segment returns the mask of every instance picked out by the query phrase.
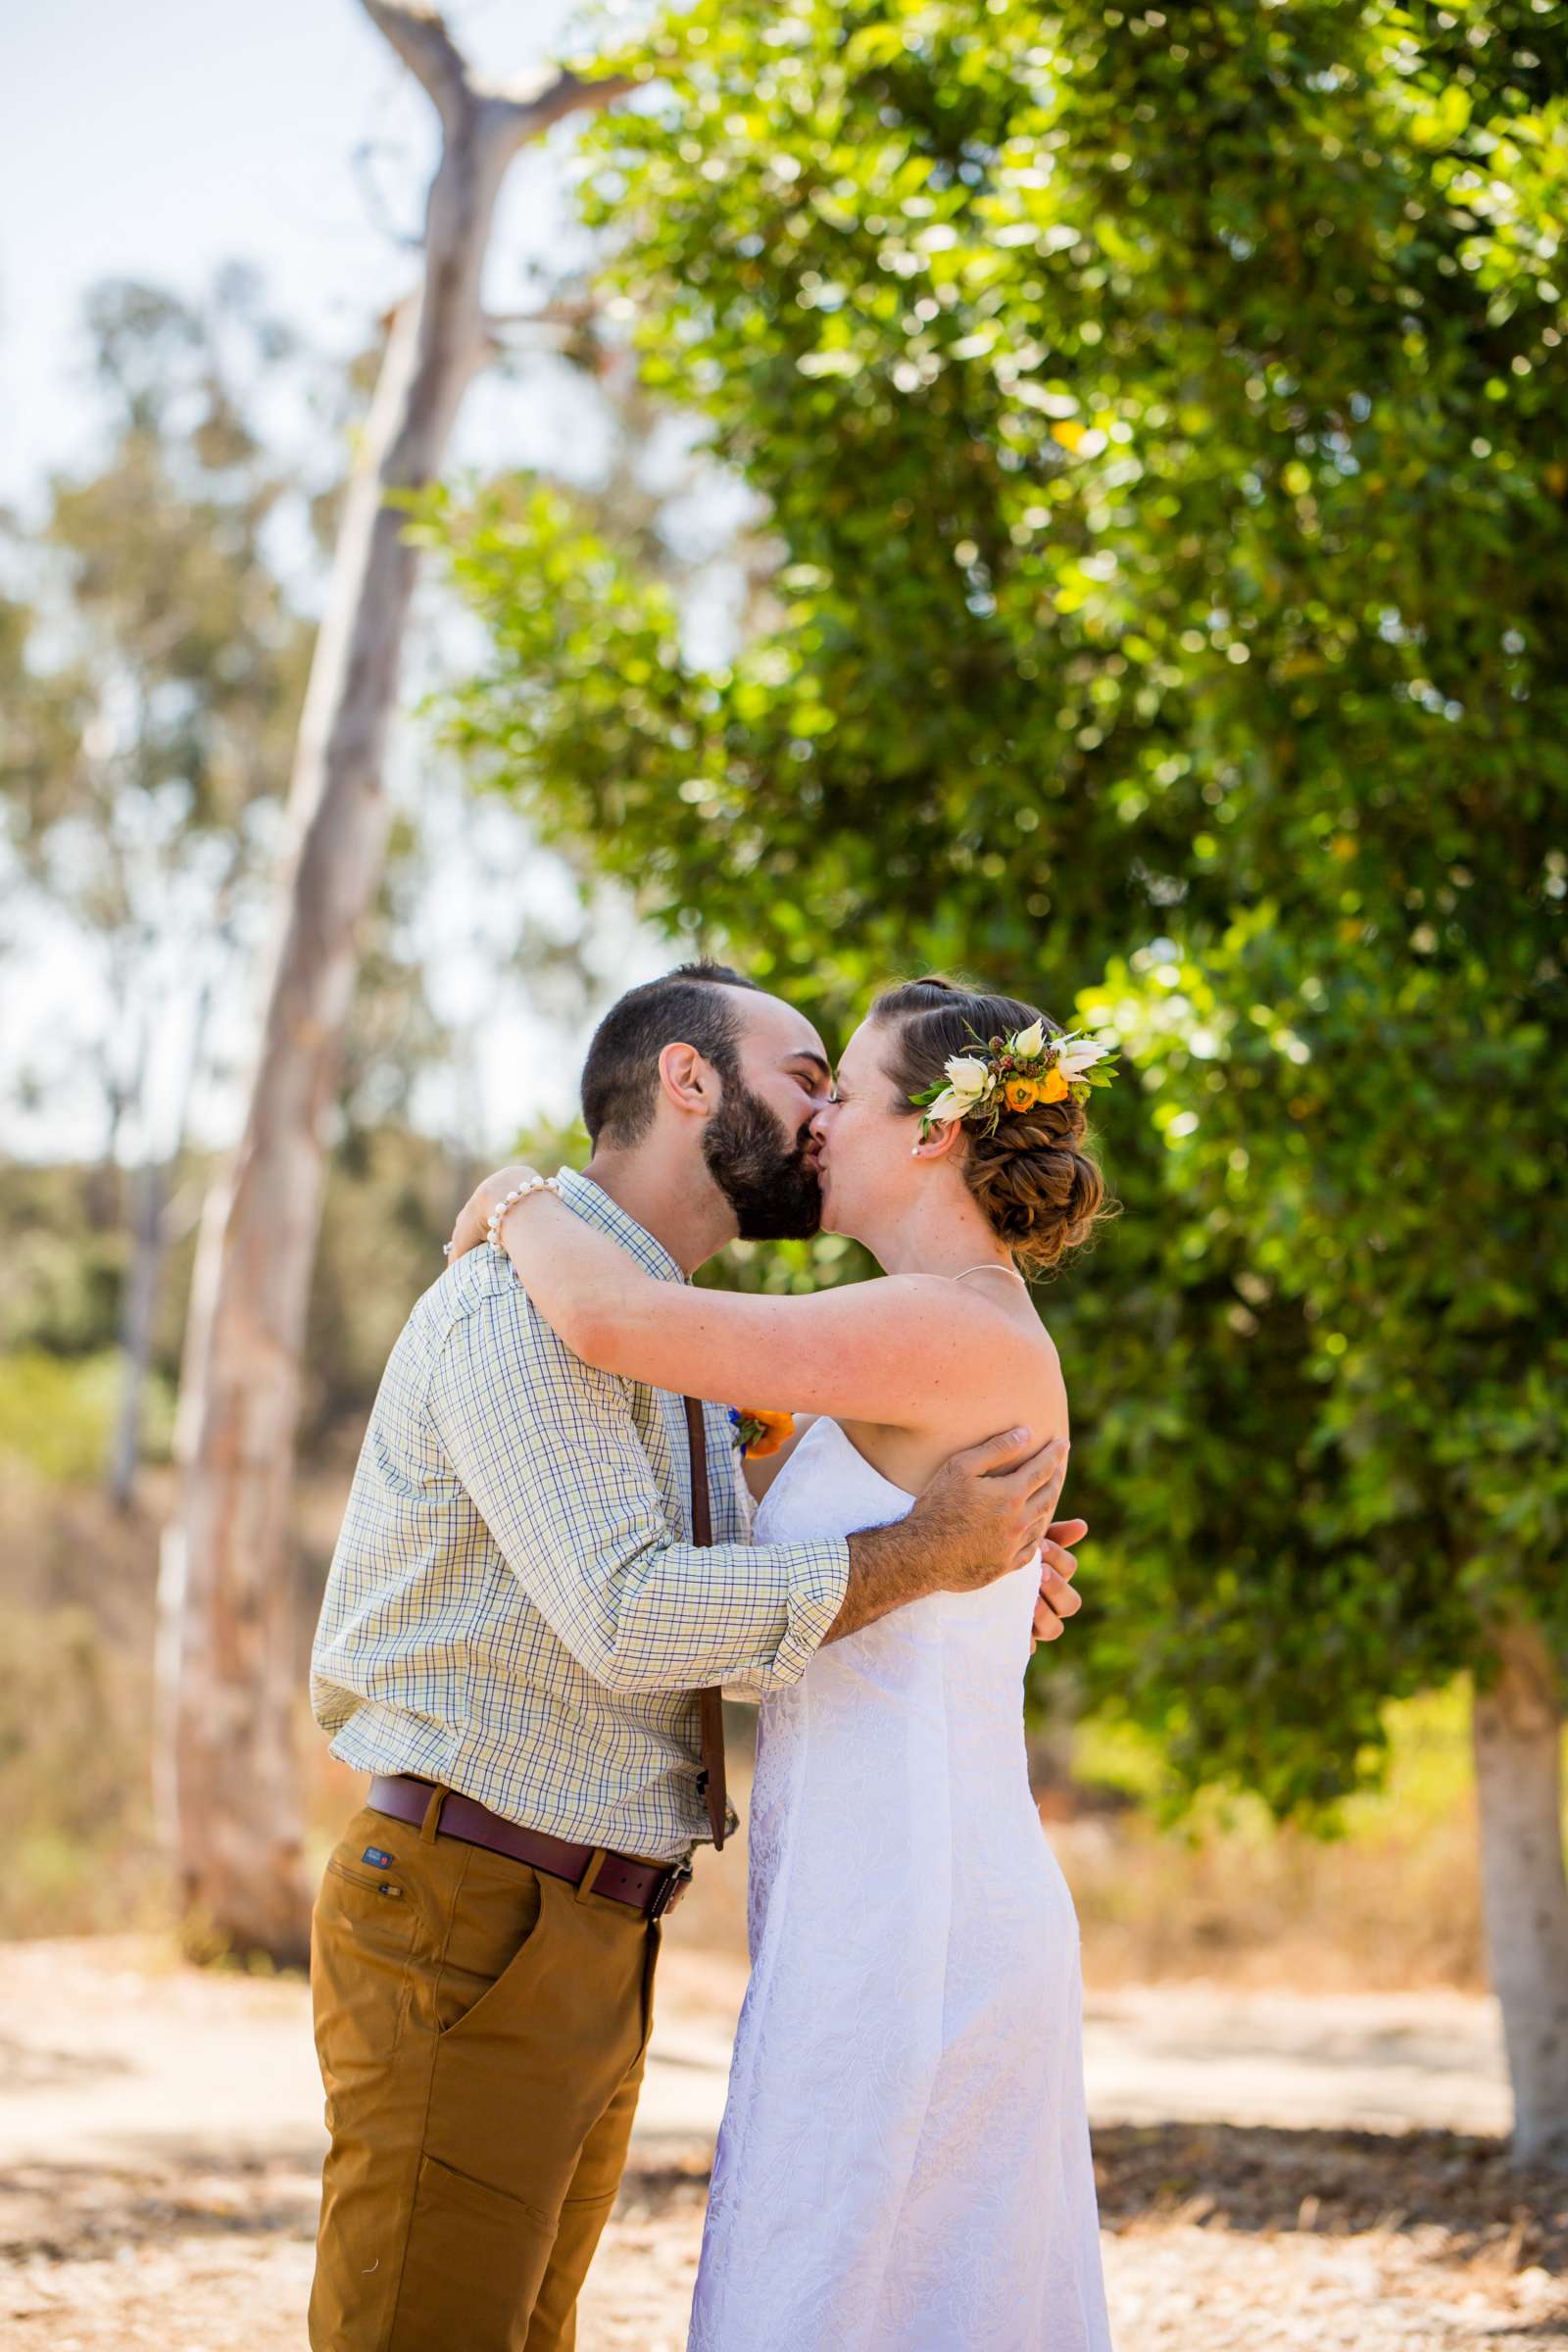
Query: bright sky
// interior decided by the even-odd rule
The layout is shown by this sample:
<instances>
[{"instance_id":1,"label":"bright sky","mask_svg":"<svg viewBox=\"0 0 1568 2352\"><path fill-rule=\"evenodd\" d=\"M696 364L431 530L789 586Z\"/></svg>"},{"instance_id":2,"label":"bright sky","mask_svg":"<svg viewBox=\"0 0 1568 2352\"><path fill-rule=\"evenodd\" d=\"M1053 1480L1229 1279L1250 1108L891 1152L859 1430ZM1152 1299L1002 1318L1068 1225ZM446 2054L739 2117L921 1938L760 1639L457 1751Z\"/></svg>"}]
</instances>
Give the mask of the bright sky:
<instances>
[{"instance_id":1,"label":"bright sky","mask_svg":"<svg viewBox=\"0 0 1568 2352\"><path fill-rule=\"evenodd\" d=\"M279 310L321 338L346 350L362 344L367 324L406 286L410 266L368 205L353 157L368 141L377 149L375 178L397 226L417 225L417 192L433 156L432 109L353 0L56 0L12 15L0 101L0 497L25 497L41 470L79 447L83 409L74 387L79 304L84 288L104 274L139 274L195 294L221 261L242 256L264 267ZM556 172L543 155L514 168L492 246L489 295L498 307L518 307L530 255L547 255L565 233ZM490 71L517 71L553 55L569 17L562 0L457 0L448 17L468 54ZM504 399L477 397L465 422L463 456L507 431Z\"/></svg>"},{"instance_id":2,"label":"bright sky","mask_svg":"<svg viewBox=\"0 0 1568 2352\"><path fill-rule=\"evenodd\" d=\"M11 15L0 97L0 502L32 513L49 469L86 456L90 410L79 384L81 295L100 276L130 273L195 295L220 262L237 257L262 266L276 308L318 341L346 353L363 346L368 323L407 286L411 266L386 224L415 228L434 143L430 105L352 0L54 0ZM534 1112L565 1113L580 1044L507 999L496 1011L484 955L467 937L514 920L519 881L514 869L488 889L481 824L468 831L460 809L429 918L433 984L443 1019L479 1035L479 1106L488 1135L504 1137ZM560 449L574 429L571 404L558 383L488 378L471 389L450 457L454 466L526 461ZM542 151L513 168L492 244L488 298L500 310L527 307L529 260L558 261L575 237L561 197L559 158ZM560 52L569 16L563 0L454 0L448 19L467 54L489 72L516 72ZM35 1040L107 1014L68 944L41 928L26 975ZM663 951L620 926L605 956L615 986L662 967ZM85 1121L63 1107L12 1144L36 1152L93 1148ZM234 1116L232 1098L198 1104L197 1127L214 1139ZM354 159L368 142L381 218ZM442 912L457 902L477 917L453 936ZM546 874L539 885L547 902L560 886ZM165 1040L172 1069L180 1042Z\"/></svg>"}]
</instances>

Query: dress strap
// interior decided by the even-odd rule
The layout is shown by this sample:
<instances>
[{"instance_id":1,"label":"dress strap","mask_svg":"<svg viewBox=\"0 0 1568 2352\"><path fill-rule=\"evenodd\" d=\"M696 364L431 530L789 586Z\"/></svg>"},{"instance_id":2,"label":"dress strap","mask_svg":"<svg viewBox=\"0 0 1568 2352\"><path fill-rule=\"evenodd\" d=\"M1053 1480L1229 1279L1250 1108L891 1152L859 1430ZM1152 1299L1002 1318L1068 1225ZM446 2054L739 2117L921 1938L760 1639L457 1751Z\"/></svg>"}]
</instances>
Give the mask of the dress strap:
<instances>
[{"instance_id":1,"label":"dress strap","mask_svg":"<svg viewBox=\"0 0 1568 2352\"><path fill-rule=\"evenodd\" d=\"M995 1261L983 1261L978 1264L965 1269L951 1278L956 1281L960 1281L977 1272L1001 1272L1028 1287L1024 1277L1014 1267L1004 1266Z\"/></svg>"}]
</instances>

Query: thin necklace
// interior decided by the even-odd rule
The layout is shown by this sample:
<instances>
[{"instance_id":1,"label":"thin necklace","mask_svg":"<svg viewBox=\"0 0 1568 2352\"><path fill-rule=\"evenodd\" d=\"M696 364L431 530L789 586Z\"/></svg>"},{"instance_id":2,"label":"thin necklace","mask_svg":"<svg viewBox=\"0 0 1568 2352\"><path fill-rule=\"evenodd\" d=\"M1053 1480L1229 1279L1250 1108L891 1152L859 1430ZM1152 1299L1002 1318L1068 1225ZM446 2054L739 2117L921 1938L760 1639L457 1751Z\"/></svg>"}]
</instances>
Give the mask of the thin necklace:
<instances>
[{"instance_id":1,"label":"thin necklace","mask_svg":"<svg viewBox=\"0 0 1568 2352\"><path fill-rule=\"evenodd\" d=\"M1021 1283L1027 1289L1025 1279L1014 1267L1003 1265L996 1261L983 1261L950 1278L959 1282L975 1272L1001 1272Z\"/></svg>"}]
</instances>

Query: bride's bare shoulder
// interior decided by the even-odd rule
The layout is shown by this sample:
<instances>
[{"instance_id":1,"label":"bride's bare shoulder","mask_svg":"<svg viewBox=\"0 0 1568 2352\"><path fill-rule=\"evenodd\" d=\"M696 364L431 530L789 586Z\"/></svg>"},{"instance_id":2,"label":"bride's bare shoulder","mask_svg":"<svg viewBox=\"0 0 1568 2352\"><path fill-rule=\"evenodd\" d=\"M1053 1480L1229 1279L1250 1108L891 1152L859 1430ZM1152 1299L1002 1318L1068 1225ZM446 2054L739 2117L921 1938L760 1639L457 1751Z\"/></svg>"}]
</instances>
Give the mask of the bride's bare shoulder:
<instances>
[{"instance_id":1,"label":"bride's bare shoulder","mask_svg":"<svg viewBox=\"0 0 1568 2352\"><path fill-rule=\"evenodd\" d=\"M867 1289L882 1288L889 1308L895 1300L950 1328L968 1327L982 1346L1006 1345L1009 1354L1016 1348L1054 1362L1058 1356L1054 1339L1024 1281L1000 1267L964 1279L922 1273L883 1277Z\"/></svg>"},{"instance_id":2,"label":"bride's bare shoulder","mask_svg":"<svg viewBox=\"0 0 1568 2352\"><path fill-rule=\"evenodd\" d=\"M1027 1420L1030 1426L1054 1431L1067 1427L1065 1377L1055 1342L1023 1282L990 1277L956 1282L951 1277L915 1274L882 1278L890 1291L896 1287L905 1301L905 1312L944 1338L943 1356L963 1366L963 1396L960 1417L1000 1410L1004 1416ZM1004 1424L988 1420L981 1436Z\"/></svg>"}]
</instances>

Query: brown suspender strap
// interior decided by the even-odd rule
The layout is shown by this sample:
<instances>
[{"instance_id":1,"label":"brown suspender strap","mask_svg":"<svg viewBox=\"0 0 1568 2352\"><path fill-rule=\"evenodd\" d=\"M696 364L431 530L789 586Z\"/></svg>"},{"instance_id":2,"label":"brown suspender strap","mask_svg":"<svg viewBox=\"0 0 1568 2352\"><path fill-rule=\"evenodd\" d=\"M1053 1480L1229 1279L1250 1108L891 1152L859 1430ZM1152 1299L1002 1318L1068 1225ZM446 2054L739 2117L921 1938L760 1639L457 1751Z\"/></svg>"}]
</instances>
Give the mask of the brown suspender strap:
<instances>
[{"instance_id":1,"label":"brown suspender strap","mask_svg":"<svg viewBox=\"0 0 1568 2352\"><path fill-rule=\"evenodd\" d=\"M698 1692L700 1720L703 1788L715 1849L721 1849L726 1839L727 1798L721 1690L713 1687ZM684 1399L687 1423L691 1469L693 1538L696 1544L706 1547L713 1543L704 1410L701 1401L689 1396Z\"/></svg>"}]
</instances>

